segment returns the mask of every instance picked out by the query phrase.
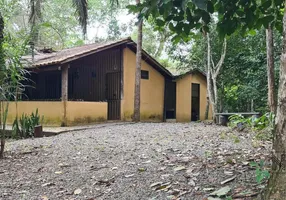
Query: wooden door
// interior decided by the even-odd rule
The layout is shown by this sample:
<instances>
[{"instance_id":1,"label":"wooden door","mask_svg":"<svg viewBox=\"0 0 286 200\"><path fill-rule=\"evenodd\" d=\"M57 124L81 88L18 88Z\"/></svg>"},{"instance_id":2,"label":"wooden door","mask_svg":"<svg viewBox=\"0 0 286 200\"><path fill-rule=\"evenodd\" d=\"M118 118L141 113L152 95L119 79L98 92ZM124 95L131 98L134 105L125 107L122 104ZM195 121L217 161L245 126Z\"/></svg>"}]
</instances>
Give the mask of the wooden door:
<instances>
[{"instance_id":1,"label":"wooden door","mask_svg":"<svg viewBox=\"0 0 286 200\"><path fill-rule=\"evenodd\" d=\"M120 120L121 116L120 118L121 97L121 73L119 72L111 72L106 74L106 97L108 104L108 120Z\"/></svg>"},{"instance_id":2,"label":"wooden door","mask_svg":"<svg viewBox=\"0 0 286 200\"><path fill-rule=\"evenodd\" d=\"M192 94L191 105L191 121L196 121L200 120L200 84L198 84L192 83L192 92L191 96Z\"/></svg>"}]
</instances>

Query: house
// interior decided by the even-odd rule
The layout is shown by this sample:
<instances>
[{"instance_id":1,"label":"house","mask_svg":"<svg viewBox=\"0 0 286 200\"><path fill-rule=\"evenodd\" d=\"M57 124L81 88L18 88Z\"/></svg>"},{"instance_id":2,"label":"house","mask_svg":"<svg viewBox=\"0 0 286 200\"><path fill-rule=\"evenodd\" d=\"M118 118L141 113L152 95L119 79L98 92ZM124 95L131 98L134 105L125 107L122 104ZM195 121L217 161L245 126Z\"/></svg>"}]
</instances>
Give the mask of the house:
<instances>
[{"instance_id":1,"label":"house","mask_svg":"<svg viewBox=\"0 0 286 200\"><path fill-rule=\"evenodd\" d=\"M207 109L208 98L207 91L207 82L205 73L199 70L192 70L188 72L179 76L175 77L176 87L176 120L180 122L184 122L201 120L205 120L206 113ZM212 113L210 105L208 109L207 119L212 119Z\"/></svg>"},{"instance_id":2,"label":"house","mask_svg":"<svg viewBox=\"0 0 286 200\"><path fill-rule=\"evenodd\" d=\"M32 56L26 56L22 58L30 64L28 68L30 72L29 79L30 81L24 84L31 86L26 88L21 100L17 104L11 103L9 108L10 110L8 120L11 123L17 114L30 113L38 108L40 114L44 116L44 123L49 125L62 126L67 126L99 122L109 120L117 120L128 121L132 120L134 105L135 72L136 60L136 43L129 38L112 42L92 44L71 48L56 52L49 51L35 55L31 63ZM182 106L187 105L186 100L182 101L190 91L184 91L181 83L190 84L188 76L192 77L196 75L191 74L176 78L166 69L146 52L142 50L141 91L141 121L164 121L165 119L178 117L178 121L188 121L186 111ZM205 92L205 79L198 75L198 82L202 81L201 94ZM204 101L205 96L201 96L200 100ZM186 86L185 89L191 89ZM200 104L202 107L205 103Z\"/></svg>"}]
</instances>

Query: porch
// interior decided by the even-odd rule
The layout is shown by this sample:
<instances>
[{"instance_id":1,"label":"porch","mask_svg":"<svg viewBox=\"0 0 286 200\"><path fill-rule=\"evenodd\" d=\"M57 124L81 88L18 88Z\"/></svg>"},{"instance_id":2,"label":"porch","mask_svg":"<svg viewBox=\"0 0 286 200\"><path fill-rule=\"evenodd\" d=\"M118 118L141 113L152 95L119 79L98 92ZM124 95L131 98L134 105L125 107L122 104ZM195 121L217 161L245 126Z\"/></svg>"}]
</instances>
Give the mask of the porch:
<instances>
[{"instance_id":1,"label":"porch","mask_svg":"<svg viewBox=\"0 0 286 200\"><path fill-rule=\"evenodd\" d=\"M121 56L122 50L119 48L94 54L66 63L59 65L54 65L40 66L36 68L29 69L30 73L28 80L23 84L27 85L21 99L18 103L17 110L14 102L10 106L9 122L15 118L16 114L21 115L23 112L29 114L38 108L39 114L44 116L44 124L55 126L67 126L94 123L109 120L121 120L121 109L122 73L122 69Z\"/></svg>"}]
</instances>

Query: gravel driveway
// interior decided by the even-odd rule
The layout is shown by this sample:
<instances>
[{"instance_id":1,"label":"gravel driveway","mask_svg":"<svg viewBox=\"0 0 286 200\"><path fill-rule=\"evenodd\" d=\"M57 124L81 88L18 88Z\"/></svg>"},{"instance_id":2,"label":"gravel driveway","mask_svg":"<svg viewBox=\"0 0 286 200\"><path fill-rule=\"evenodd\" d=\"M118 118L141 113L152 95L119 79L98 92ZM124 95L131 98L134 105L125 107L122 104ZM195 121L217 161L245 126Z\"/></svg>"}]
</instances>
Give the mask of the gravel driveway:
<instances>
[{"instance_id":1,"label":"gravel driveway","mask_svg":"<svg viewBox=\"0 0 286 200\"><path fill-rule=\"evenodd\" d=\"M0 199L18 200L59 199L88 199L92 200L111 199L129 200L168 199L207 199L209 193L224 186L230 186L232 190L228 195L233 195L253 186L253 193L257 192L254 171L249 168L248 161L266 159L268 151L266 146L256 149L252 147L250 134L244 133L233 133L228 128L200 123L139 123L137 124L120 124L86 130L60 134L61 135L46 138L11 141L7 143L6 159L0 162ZM228 182L221 184L224 180L235 177Z\"/></svg>"}]
</instances>

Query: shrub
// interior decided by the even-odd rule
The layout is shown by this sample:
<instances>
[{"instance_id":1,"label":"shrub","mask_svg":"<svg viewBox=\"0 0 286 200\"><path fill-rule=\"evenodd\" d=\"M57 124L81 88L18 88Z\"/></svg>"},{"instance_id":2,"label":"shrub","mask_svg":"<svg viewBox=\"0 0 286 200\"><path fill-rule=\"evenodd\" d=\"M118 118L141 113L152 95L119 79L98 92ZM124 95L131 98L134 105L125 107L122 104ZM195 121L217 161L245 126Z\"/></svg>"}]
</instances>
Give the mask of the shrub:
<instances>
[{"instance_id":1,"label":"shrub","mask_svg":"<svg viewBox=\"0 0 286 200\"><path fill-rule=\"evenodd\" d=\"M255 130L262 130L268 128L273 129L274 127L274 123L275 115L272 113L266 113L260 117L256 117L254 116L247 118L241 115L234 115L230 116L229 120L230 120L229 126L233 127L242 128L251 128Z\"/></svg>"},{"instance_id":2,"label":"shrub","mask_svg":"<svg viewBox=\"0 0 286 200\"><path fill-rule=\"evenodd\" d=\"M41 118L38 113L38 109L36 109L36 113L32 112L30 116L26 114L22 114L18 121L17 117L14 121L12 128L12 137L15 138L25 138L32 137L34 133L34 127L41 124L40 123L43 121L43 115Z\"/></svg>"}]
</instances>

